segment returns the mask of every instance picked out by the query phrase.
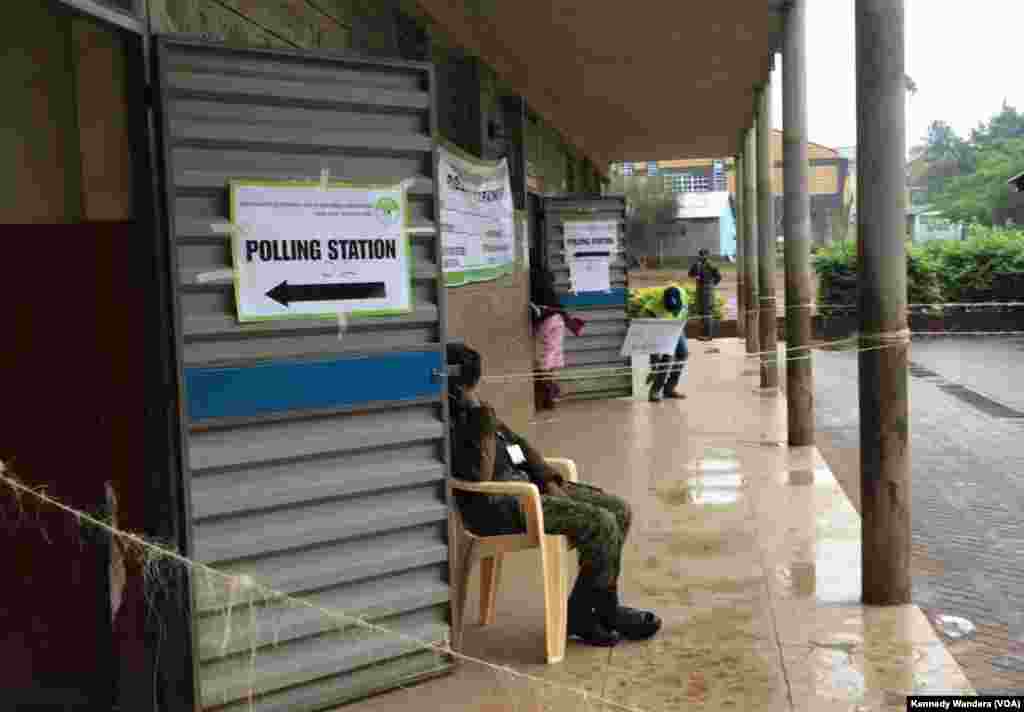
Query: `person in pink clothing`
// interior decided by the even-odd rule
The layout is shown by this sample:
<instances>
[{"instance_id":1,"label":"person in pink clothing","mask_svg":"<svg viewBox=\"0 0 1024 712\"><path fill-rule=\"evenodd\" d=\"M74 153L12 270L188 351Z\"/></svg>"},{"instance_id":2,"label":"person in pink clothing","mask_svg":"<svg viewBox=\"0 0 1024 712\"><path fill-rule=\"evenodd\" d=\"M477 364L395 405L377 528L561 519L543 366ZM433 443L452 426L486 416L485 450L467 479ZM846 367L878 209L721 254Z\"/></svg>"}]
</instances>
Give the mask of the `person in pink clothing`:
<instances>
[{"instance_id":1,"label":"person in pink clothing","mask_svg":"<svg viewBox=\"0 0 1024 712\"><path fill-rule=\"evenodd\" d=\"M555 371L565 367L564 352L564 342L566 327L570 328L578 336L584 323L580 320L569 316L561 305L554 284L554 279L550 272L536 268L531 276L531 307L536 345L535 362L536 375L535 380L535 393L538 410L552 409L561 393L560 389L554 378Z\"/></svg>"}]
</instances>

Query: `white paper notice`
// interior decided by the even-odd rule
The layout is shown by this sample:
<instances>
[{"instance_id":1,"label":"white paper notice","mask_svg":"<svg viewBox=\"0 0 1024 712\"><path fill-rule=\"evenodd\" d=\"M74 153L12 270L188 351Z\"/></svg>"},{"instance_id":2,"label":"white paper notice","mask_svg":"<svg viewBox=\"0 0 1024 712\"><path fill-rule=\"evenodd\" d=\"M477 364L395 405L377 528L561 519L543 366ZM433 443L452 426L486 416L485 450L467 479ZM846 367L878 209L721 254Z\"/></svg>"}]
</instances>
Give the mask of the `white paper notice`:
<instances>
[{"instance_id":1,"label":"white paper notice","mask_svg":"<svg viewBox=\"0 0 1024 712\"><path fill-rule=\"evenodd\" d=\"M573 289L577 292L607 292L611 291L610 278L610 261L608 257L579 257L569 262L571 280Z\"/></svg>"},{"instance_id":2,"label":"white paper notice","mask_svg":"<svg viewBox=\"0 0 1024 712\"><path fill-rule=\"evenodd\" d=\"M564 248L567 259L579 253L601 252L614 253L618 248L619 223L615 220L567 220L563 222L564 232Z\"/></svg>"},{"instance_id":3,"label":"white paper notice","mask_svg":"<svg viewBox=\"0 0 1024 712\"><path fill-rule=\"evenodd\" d=\"M444 257L443 270L450 286L497 278L515 265L515 241L514 210L507 159L496 163L466 160L441 147L439 151L439 188Z\"/></svg>"},{"instance_id":4,"label":"white paper notice","mask_svg":"<svg viewBox=\"0 0 1024 712\"><path fill-rule=\"evenodd\" d=\"M296 317L334 317L340 313L385 315L409 312L411 306L411 266L404 228L406 221L405 187L399 186L381 188L329 186L323 191L317 183L301 184L266 181L233 181L231 193L233 222L247 229L234 232L232 241L238 318L241 322Z\"/></svg>"},{"instance_id":5,"label":"white paper notice","mask_svg":"<svg viewBox=\"0 0 1024 712\"><path fill-rule=\"evenodd\" d=\"M664 319L633 319L630 323L630 327L621 351L622 356L627 357L634 353L655 354L673 354L685 324L684 320Z\"/></svg>"}]
</instances>

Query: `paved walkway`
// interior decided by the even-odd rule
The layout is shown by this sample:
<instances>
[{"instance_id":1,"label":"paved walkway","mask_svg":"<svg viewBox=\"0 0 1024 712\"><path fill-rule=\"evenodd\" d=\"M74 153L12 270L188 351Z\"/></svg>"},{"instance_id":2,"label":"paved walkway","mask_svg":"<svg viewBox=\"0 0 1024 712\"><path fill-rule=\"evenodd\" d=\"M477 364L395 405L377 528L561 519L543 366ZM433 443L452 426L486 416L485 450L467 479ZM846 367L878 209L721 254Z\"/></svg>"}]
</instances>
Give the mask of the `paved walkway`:
<instances>
[{"instance_id":1,"label":"paved walkway","mask_svg":"<svg viewBox=\"0 0 1024 712\"><path fill-rule=\"evenodd\" d=\"M563 664L542 665L543 629L537 554L527 551L508 557L497 602L498 620L492 627L468 627L465 653L587 692L589 699L563 689L530 683L466 662L453 675L367 700L345 709L357 712L386 712L409 709L462 711L613 710L594 701L597 696L638 710L904 710L907 692L970 692L969 683L917 607L868 608L859 605L860 519L816 450L783 448L784 400L776 394L762 394L736 340L722 340L720 354L709 355L695 342L691 371L684 383L689 400L656 404L628 399L567 404L534 426L533 438L546 453L575 459L583 478L627 498L635 506L634 531L627 546L622 586L627 603L656 609L666 622L663 631L651 642L622 644L608 651L570 643ZM476 620L475 580L467 617Z\"/></svg>"},{"instance_id":2,"label":"paved walkway","mask_svg":"<svg viewBox=\"0 0 1024 712\"><path fill-rule=\"evenodd\" d=\"M912 345L910 391L911 411L913 598L935 621L941 615L965 618L977 627L973 637L949 642L950 650L976 688L987 693L1024 691L1024 524L1019 516L1024 503L1024 399L1018 386L1024 376L1020 355L1024 337L960 337L953 339L917 338ZM856 354L815 353L818 442L843 486L857 504L859 481L859 450Z\"/></svg>"}]
</instances>

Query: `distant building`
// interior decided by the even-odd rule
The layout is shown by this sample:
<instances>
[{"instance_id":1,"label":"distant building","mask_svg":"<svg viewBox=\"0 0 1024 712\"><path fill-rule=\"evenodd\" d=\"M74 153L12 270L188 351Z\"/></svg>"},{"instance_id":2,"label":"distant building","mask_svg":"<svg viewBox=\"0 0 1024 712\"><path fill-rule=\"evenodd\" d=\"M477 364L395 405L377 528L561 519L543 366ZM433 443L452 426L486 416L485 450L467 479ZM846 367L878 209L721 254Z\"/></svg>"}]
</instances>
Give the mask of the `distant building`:
<instances>
[{"instance_id":1,"label":"distant building","mask_svg":"<svg viewBox=\"0 0 1024 712\"><path fill-rule=\"evenodd\" d=\"M685 233L680 241L682 255L695 258L700 249L706 249L713 256L736 258L736 225L733 205L730 192L725 191L701 193L684 193L677 196L679 208L678 220L685 228Z\"/></svg>"},{"instance_id":2,"label":"distant building","mask_svg":"<svg viewBox=\"0 0 1024 712\"><path fill-rule=\"evenodd\" d=\"M852 198L851 171L851 159L840 154L838 150L814 143L809 143L811 209L812 233L815 244L830 244L835 238L845 236L845 229L835 224ZM707 158L703 159L669 160L643 163L621 163L613 166L613 170L624 176L657 176L663 179L668 190L679 194L726 192L735 196L735 166L732 158ZM772 184L775 197L776 234L782 234L783 216L783 133L779 130L772 130L772 154L774 166Z\"/></svg>"},{"instance_id":3,"label":"distant building","mask_svg":"<svg viewBox=\"0 0 1024 712\"><path fill-rule=\"evenodd\" d=\"M677 195L677 213L673 220L652 225L636 225L630 235L630 249L634 257L661 263L666 260L676 264L688 264L695 261L700 250L705 248L713 257L735 259L736 254L736 223L732 196L726 191L709 192L688 192Z\"/></svg>"},{"instance_id":4,"label":"distant building","mask_svg":"<svg viewBox=\"0 0 1024 712\"><path fill-rule=\"evenodd\" d=\"M928 205L911 206L908 210L907 221L908 236L914 244L921 244L934 240L963 240L967 232L964 225L947 220L939 211L934 210Z\"/></svg>"},{"instance_id":5,"label":"distant building","mask_svg":"<svg viewBox=\"0 0 1024 712\"><path fill-rule=\"evenodd\" d=\"M1007 203L1005 207L994 211L993 220L994 224L1004 226L1009 224L1019 228L1024 227L1024 173L1020 173L1007 181L1010 193Z\"/></svg>"}]
</instances>

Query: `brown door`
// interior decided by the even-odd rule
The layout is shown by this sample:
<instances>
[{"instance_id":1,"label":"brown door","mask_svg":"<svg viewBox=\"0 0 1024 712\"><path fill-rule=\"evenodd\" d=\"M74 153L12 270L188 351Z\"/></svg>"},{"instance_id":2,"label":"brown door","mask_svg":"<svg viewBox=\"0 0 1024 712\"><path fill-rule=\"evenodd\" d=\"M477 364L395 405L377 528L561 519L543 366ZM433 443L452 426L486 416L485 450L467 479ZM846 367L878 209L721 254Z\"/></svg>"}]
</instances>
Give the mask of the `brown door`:
<instances>
[{"instance_id":1,"label":"brown door","mask_svg":"<svg viewBox=\"0 0 1024 712\"><path fill-rule=\"evenodd\" d=\"M133 231L128 223L87 223L83 224L5 226L9 236L5 260L26 268L9 270L0 284L0 300L15 309L9 347L0 350L0 390L3 394L3 426L0 435L0 457L23 483L44 490L68 506L100 518L106 514L105 482L119 483L139 461L140 417L127 406L140 385L135 375L143 365L131 357L133 310L139 300L125 286L126 257ZM115 685L109 578L110 541L95 529L81 526L71 514L23 494L19 502L6 489L0 498L4 516L0 552L14 586L7 589L0 607L0 659L5 660L2 687L20 703L82 704L82 709L110 709ZM130 476L144 477L137 469Z\"/></svg>"},{"instance_id":2,"label":"brown door","mask_svg":"<svg viewBox=\"0 0 1024 712\"><path fill-rule=\"evenodd\" d=\"M93 516L106 517L106 483L118 493L121 527L142 531L142 493L156 475L145 463L146 384L144 380L147 310L152 272L143 249L154 235L133 222L133 205L144 196L130 185L139 149L131 149L130 124L143 112L141 102L129 102L129 75L140 76L141 42L86 17L62 12L59 4L31 3L0 28L0 44L10 50L0 58L0 70L10 79L7 118L16 159L0 166L0 182L11 188L0 202L3 274L0 297L9 314L0 347L0 460L25 484L43 489L66 506ZM114 709L124 679L136 687L154 679L146 669L142 627L145 614L137 571L116 591L120 614L112 623L111 538L80 524L72 514L0 485L0 559L6 567L0 605L0 709ZM138 699L153 700L152 688Z\"/></svg>"}]
</instances>

